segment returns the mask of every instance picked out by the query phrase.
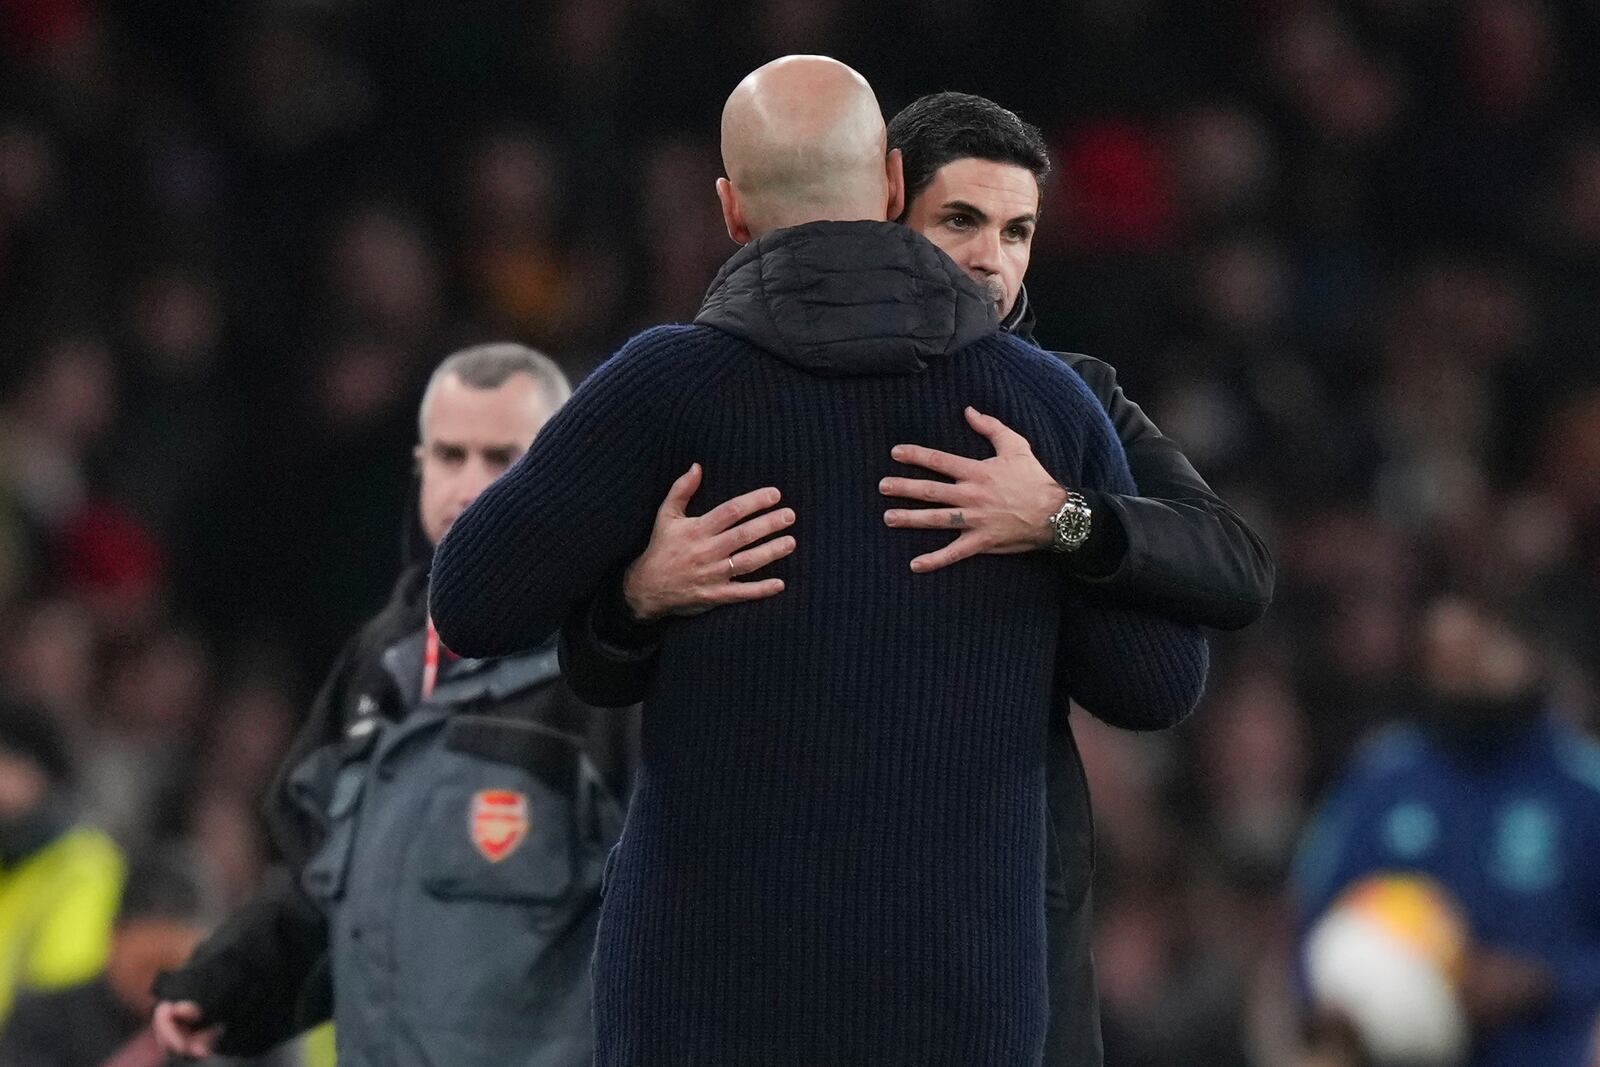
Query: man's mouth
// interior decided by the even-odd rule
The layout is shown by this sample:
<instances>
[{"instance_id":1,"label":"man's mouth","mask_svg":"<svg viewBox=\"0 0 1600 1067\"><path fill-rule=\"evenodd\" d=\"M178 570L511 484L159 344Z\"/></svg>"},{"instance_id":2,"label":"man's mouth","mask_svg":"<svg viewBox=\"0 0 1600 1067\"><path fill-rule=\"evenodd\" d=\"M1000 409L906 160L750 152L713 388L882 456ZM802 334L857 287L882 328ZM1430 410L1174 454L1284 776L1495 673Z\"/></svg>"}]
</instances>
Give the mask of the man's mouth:
<instances>
[{"instance_id":1,"label":"man's mouth","mask_svg":"<svg viewBox=\"0 0 1600 1067\"><path fill-rule=\"evenodd\" d=\"M988 275L981 279L979 284L984 290L986 295L998 308L1004 305L1006 296L1004 284L998 276Z\"/></svg>"}]
</instances>

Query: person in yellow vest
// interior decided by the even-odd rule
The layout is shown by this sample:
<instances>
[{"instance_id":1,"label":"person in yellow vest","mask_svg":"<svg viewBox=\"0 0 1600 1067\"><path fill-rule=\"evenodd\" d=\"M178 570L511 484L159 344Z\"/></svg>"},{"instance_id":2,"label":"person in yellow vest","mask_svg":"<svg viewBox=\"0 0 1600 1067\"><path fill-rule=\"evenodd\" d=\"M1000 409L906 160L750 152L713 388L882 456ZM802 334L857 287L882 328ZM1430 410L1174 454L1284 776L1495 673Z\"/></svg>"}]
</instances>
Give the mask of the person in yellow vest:
<instances>
[{"instance_id":1,"label":"person in yellow vest","mask_svg":"<svg viewBox=\"0 0 1600 1067\"><path fill-rule=\"evenodd\" d=\"M0 697L0 1028L4 1027L19 992L57 990L91 980L105 968L125 875L125 858L110 837L82 821L75 805L72 765L65 738L46 712Z\"/></svg>"}]
</instances>

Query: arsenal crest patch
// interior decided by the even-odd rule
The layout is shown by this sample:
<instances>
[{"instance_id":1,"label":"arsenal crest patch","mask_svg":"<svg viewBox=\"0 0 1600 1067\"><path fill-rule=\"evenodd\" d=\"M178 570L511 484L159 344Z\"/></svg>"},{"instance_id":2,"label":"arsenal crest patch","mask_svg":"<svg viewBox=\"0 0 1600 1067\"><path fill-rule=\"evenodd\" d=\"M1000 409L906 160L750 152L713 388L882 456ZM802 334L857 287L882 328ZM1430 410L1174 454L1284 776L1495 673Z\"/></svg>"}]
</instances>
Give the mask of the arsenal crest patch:
<instances>
[{"instance_id":1,"label":"arsenal crest patch","mask_svg":"<svg viewBox=\"0 0 1600 1067\"><path fill-rule=\"evenodd\" d=\"M530 826L527 797L522 793L509 790L482 790L474 795L471 808L470 827L473 843L480 853L492 863L498 863L513 853L526 838Z\"/></svg>"}]
</instances>

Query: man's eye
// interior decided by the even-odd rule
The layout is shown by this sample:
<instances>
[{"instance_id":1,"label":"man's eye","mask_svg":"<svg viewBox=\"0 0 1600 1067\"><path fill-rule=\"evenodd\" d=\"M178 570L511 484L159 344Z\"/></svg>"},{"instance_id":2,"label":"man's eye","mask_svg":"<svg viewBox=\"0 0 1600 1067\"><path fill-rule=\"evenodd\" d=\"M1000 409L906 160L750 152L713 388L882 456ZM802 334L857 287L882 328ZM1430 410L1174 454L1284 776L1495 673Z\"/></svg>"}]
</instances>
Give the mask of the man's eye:
<instances>
[{"instance_id":1,"label":"man's eye","mask_svg":"<svg viewBox=\"0 0 1600 1067\"><path fill-rule=\"evenodd\" d=\"M1008 239L1021 242L1025 242L1031 238L1032 233L1031 228L1024 226L1014 226L1007 229L1006 234Z\"/></svg>"},{"instance_id":2,"label":"man's eye","mask_svg":"<svg viewBox=\"0 0 1600 1067\"><path fill-rule=\"evenodd\" d=\"M971 217L963 214L956 214L948 217L946 223L954 228L961 229L966 229L971 227L972 223Z\"/></svg>"}]
</instances>

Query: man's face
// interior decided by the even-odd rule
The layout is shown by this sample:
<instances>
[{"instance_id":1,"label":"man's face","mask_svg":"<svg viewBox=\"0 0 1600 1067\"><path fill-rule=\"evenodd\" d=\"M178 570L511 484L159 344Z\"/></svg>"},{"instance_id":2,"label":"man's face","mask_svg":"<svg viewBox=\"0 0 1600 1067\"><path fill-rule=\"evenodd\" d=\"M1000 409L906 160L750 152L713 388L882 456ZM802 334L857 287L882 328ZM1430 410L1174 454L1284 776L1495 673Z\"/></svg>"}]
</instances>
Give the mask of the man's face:
<instances>
[{"instance_id":1,"label":"man's face","mask_svg":"<svg viewBox=\"0 0 1600 1067\"><path fill-rule=\"evenodd\" d=\"M120 923L115 931L106 969L106 978L118 999L136 1015L147 1016L155 1009L156 999L150 989L160 973L181 968L203 937L203 931L195 924L173 920L155 919L134 919Z\"/></svg>"},{"instance_id":2,"label":"man's face","mask_svg":"<svg viewBox=\"0 0 1600 1067\"><path fill-rule=\"evenodd\" d=\"M15 822L29 816L43 803L49 787L49 780L44 770L30 758L0 747L0 824Z\"/></svg>"},{"instance_id":3,"label":"man's face","mask_svg":"<svg viewBox=\"0 0 1600 1067\"><path fill-rule=\"evenodd\" d=\"M492 481L507 470L527 449L552 412L542 390L529 375L517 373L493 390L472 388L453 375L448 375L434 388L423 414L422 439L416 450L420 476L420 508L423 527L430 541L436 546L454 521Z\"/></svg>"},{"instance_id":4,"label":"man's face","mask_svg":"<svg viewBox=\"0 0 1600 1067\"><path fill-rule=\"evenodd\" d=\"M1039 206L1039 186L1033 174L1022 166L972 158L954 160L936 171L931 181L911 205L905 223L934 243L959 264L994 299L1001 318L1011 311L1028 268Z\"/></svg>"},{"instance_id":5,"label":"man's face","mask_svg":"<svg viewBox=\"0 0 1600 1067\"><path fill-rule=\"evenodd\" d=\"M1533 650L1513 630L1464 600L1450 599L1438 600L1425 614L1422 626L1423 677L1429 689L1442 697L1501 700L1528 693L1538 682L1539 662Z\"/></svg>"}]
</instances>

